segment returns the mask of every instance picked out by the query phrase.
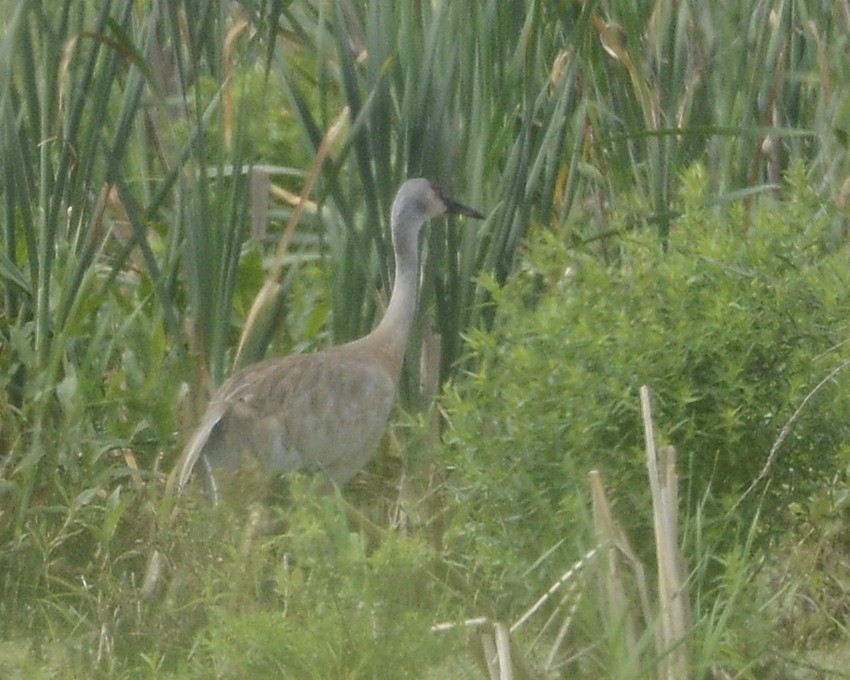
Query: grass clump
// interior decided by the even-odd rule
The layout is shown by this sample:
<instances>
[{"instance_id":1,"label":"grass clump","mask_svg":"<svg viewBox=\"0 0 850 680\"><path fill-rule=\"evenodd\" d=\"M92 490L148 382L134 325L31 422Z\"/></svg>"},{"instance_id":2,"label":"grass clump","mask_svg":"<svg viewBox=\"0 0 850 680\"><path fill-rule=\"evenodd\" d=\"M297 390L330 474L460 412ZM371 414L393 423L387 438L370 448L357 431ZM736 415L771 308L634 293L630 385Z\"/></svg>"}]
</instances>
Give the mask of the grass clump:
<instances>
[{"instance_id":1,"label":"grass clump","mask_svg":"<svg viewBox=\"0 0 850 680\"><path fill-rule=\"evenodd\" d=\"M84 577L72 578L70 568L25 601L36 610L7 617L7 645L0 648L0 667L11 673L35 668L69 677L96 672L99 677L226 678L265 677L322 678L419 678L432 670L440 678L440 667L457 654L456 637L431 635L430 628L440 618L454 618L437 551L421 539L373 526L339 494L319 497L306 492L302 479L293 481L290 502L276 506L234 504L213 508L192 493L182 499L179 515L157 537L165 564L161 587L153 597L143 598L139 586L148 552L103 557L98 571L88 568ZM59 636L53 627L60 618L66 630Z\"/></svg>"},{"instance_id":2,"label":"grass clump","mask_svg":"<svg viewBox=\"0 0 850 680\"><path fill-rule=\"evenodd\" d=\"M152 629L121 655L129 661L143 650L158 649L157 667L164 677L186 678L203 677L234 678L267 676L309 678L346 677L420 677L431 664L437 667L447 655L446 639L438 639L427 631L447 605L436 551L420 539L373 526L339 495L317 497L304 491L305 487L297 479L291 487L291 500L276 508L254 505L246 516L244 507L230 506L212 510L205 504L184 506L183 520L171 527L163 545L170 567L167 590L149 604L144 615Z\"/></svg>"}]
</instances>

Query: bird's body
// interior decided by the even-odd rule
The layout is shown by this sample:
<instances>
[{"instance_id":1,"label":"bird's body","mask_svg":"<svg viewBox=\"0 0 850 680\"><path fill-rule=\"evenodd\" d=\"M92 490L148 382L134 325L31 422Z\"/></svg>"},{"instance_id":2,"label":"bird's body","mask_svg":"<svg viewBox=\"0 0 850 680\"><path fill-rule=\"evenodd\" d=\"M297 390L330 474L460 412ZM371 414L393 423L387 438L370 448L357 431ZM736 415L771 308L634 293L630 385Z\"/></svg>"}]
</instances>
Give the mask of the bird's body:
<instances>
[{"instance_id":1,"label":"bird's body","mask_svg":"<svg viewBox=\"0 0 850 680\"><path fill-rule=\"evenodd\" d=\"M349 480L366 462L378 444L395 397L396 385L394 377L370 349L344 345L315 353L271 359L253 365L237 373L223 385L209 406L204 422L217 433L212 439L202 426L194 436L205 441L203 453L212 470L234 470L244 465L247 454L255 456L262 469L273 473L297 470L322 470L331 479L340 484Z\"/></svg>"},{"instance_id":2,"label":"bird's body","mask_svg":"<svg viewBox=\"0 0 850 680\"><path fill-rule=\"evenodd\" d=\"M317 471L341 485L351 478L368 462L380 442L395 396L415 311L418 283L418 233L425 220L445 214L463 214L479 218L483 215L442 195L438 187L425 179L412 179L402 185L393 204L391 219L392 242L396 261L396 277L387 312L377 327L364 338L309 354L284 356L255 363L233 374L214 395L201 422L186 447L175 471L178 491L186 485L199 459L204 465L213 495L217 499L217 479L222 471L235 471L252 458L268 476L300 470Z\"/></svg>"}]
</instances>

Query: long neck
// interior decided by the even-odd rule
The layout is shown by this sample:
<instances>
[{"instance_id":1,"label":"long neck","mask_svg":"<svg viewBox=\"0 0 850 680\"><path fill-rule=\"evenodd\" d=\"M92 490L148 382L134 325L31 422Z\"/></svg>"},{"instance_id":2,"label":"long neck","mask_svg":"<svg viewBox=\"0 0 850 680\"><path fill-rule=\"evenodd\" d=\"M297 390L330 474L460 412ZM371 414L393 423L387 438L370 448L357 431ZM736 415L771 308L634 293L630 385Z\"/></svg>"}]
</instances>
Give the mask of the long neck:
<instances>
[{"instance_id":1,"label":"long neck","mask_svg":"<svg viewBox=\"0 0 850 680\"><path fill-rule=\"evenodd\" d=\"M384 316L376 328L368 336L385 358L388 366L396 379L398 378L415 316L418 290L419 264L417 237L419 229L406 229L398 233L394 233L393 243L395 259L395 278L389 304Z\"/></svg>"}]
</instances>

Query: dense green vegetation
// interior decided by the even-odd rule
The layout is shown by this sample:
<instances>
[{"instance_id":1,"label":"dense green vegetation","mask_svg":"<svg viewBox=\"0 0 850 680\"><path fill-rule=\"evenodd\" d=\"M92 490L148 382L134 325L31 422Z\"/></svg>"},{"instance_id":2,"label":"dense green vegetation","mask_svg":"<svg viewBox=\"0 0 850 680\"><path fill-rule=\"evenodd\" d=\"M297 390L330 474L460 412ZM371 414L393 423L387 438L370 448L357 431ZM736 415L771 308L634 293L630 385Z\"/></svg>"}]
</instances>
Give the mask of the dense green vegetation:
<instances>
[{"instance_id":1,"label":"dense green vegetation","mask_svg":"<svg viewBox=\"0 0 850 680\"><path fill-rule=\"evenodd\" d=\"M476 625L515 621L574 564L583 565L559 616L573 621L549 677L663 677L649 614L638 636L603 603L587 473L600 469L615 512L653 582L654 541L637 390L650 386L660 438L679 451L681 543L687 567L692 621L686 644L693 677L810 677L847 653L847 377L850 12L846 2L542 2L379 2L368 0L189 2L0 0L0 677L466 677L485 672ZM212 389L233 367L267 354L313 349L361 335L378 319L393 275L385 234L388 205L403 177L421 174L437 179L488 216L479 226L433 223L423 238L424 266L419 314L393 430L374 465L339 494L316 498L296 478L274 503L211 509L199 498L164 501L164 478ZM439 371L446 388L434 410L419 385L421 345L432 327L442 336ZM514 646L540 674L556 634L532 619L511 633ZM141 584L153 545L162 549L162 584L145 599ZM448 625L485 616L485 624Z\"/></svg>"},{"instance_id":2,"label":"dense green vegetation","mask_svg":"<svg viewBox=\"0 0 850 680\"><path fill-rule=\"evenodd\" d=\"M474 542L463 553L487 566L500 564L494 557L514 550L531 555L582 529L588 471L600 469L621 512L644 528L651 528L651 506L646 473L638 387L648 384L654 392L656 421L665 441L679 449L685 515L701 514L700 539L720 552L731 549L758 509L769 514L760 524L765 533L787 527L774 515L793 503L801 504L846 466L849 434L843 415L850 406L843 351L850 314L846 252L826 245L842 217L801 185L786 185L781 200L765 199L746 214L736 204L705 209L705 173L697 167L684 177L679 218L673 220L666 251L645 231L620 240L616 265L607 265L586 250L567 247L550 235L534 241L523 273L503 287L492 287L498 316L493 331L475 331L469 341L477 363L474 373L456 381L444 404L448 413L447 458L457 471L453 483L464 511L463 532L490 537L487 543ZM767 464L774 443L781 444L770 470L768 491L739 500ZM835 373L793 422L793 436L779 443L780 432L819 380ZM523 574L514 587L542 588ZM798 168L788 179L804 180ZM649 540L643 550L648 557L654 548ZM534 533L522 530L530 521Z\"/></svg>"}]
</instances>

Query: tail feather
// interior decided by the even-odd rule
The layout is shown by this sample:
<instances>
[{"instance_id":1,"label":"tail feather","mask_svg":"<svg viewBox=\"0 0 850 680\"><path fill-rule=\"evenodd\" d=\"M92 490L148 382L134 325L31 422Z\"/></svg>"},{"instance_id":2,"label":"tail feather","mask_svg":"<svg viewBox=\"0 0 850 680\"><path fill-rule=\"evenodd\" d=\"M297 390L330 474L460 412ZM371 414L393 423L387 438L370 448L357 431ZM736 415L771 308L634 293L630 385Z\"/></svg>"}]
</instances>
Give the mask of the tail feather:
<instances>
[{"instance_id":1,"label":"tail feather","mask_svg":"<svg viewBox=\"0 0 850 680\"><path fill-rule=\"evenodd\" d=\"M226 413L227 404L220 402L211 404L205 415L202 423L196 430L184 450L167 483L167 490L172 490L178 495L182 492L192 475L199 460L203 457L204 470L214 502L218 501L217 485L208 461L203 455L211 434Z\"/></svg>"}]
</instances>

